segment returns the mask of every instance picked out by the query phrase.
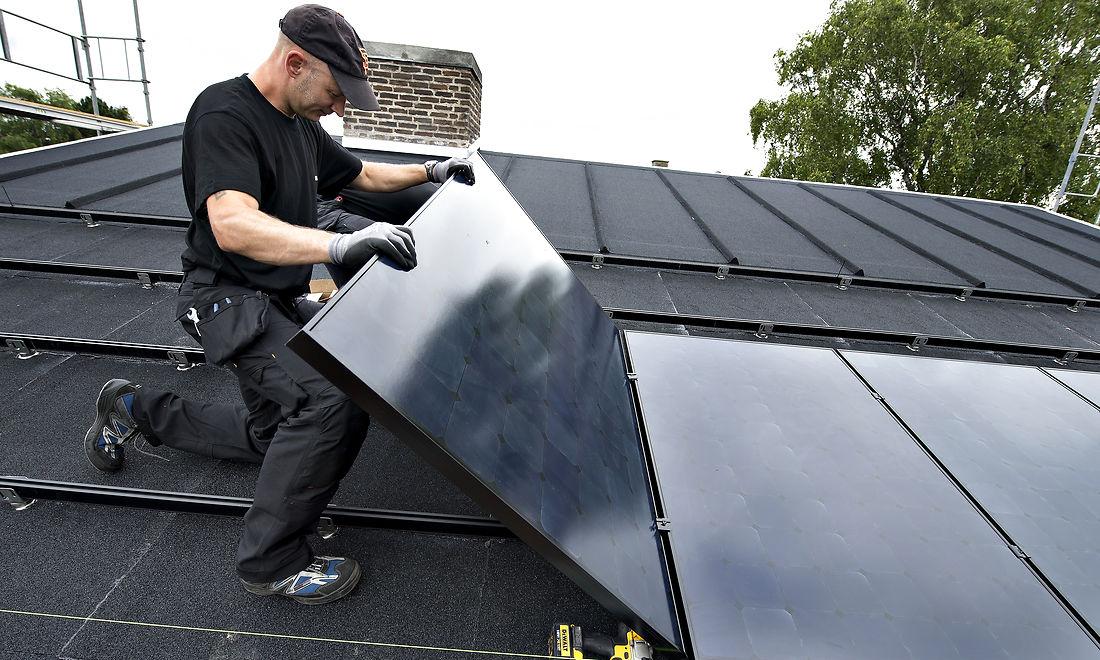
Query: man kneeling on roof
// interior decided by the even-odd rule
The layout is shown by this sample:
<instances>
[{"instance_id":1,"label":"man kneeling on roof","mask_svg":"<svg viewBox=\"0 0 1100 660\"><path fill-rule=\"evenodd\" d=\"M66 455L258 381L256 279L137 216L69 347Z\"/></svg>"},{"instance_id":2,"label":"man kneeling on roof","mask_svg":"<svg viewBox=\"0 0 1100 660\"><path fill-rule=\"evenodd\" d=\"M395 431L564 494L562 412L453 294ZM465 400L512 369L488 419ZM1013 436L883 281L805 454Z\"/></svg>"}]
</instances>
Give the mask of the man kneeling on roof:
<instances>
[{"instance_id":1,"label":"man kneeling on roof","mask_svg":"<svg viewBox=\"0 0 1100 660\"><path fill-rule=\"evenodd\" d=\"M338 233L317 229L315 196L348 187L372 193L393 193L458 175L473 183L471 163L461 159L407 165L365 164L329 137L316 120L333 112L342 116L347 102L363 110L378 110L376 97L366 78L367 61L357 34L340 14L315 4L292 8L280 22L279 39L272 54L252 73L210 86L198 96L186 120L183 138L183 185L192 218L182 259L185 276L178 295L178 319L203 348L208 362L227 366L238 377L243 403L187 401L173 393L114 379L104 385L96 401L97 415L85 438L85 450L94 467L109 472L122 468L125 444L140 433L148 442L217 458L261 463L252 506L246 514L237 553L237 572L245 589L254 594L284 596L308 605L333 601L350 593L360 579L360 566L352 558L316 556L306 540L358 453L370 423L367 414L284 345L308 319L301 298L308 290L313 263L330 263L347 277L378 252L405 270L417 264L412 230L395 223L358 221L354 227L328 222Z\"/></svg>"}]
</instances>

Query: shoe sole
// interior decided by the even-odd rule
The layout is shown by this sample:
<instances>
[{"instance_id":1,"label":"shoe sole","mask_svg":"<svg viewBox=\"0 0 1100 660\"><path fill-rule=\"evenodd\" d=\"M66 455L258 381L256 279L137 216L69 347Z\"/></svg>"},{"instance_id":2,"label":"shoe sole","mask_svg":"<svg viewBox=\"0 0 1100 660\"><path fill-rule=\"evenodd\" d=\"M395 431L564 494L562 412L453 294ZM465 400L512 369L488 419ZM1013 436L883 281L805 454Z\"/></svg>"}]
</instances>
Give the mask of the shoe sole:
<instances>
[{"instance_id":1,"label":"shoe sole","mask_svg":"<svg viewBox=\"0 0 1100 660\"><path fill-rule=\"evenodd\" d=\"M329 603L348 595L357 585L361 577L361 568L357 563L344 585L337 590L325 596L319 598L313 597L304 597L285 594L261 588L250 587L248 583L242 581L242 585L247 592L260 596L283 596L304 605L319 605Z\"/></svg>"},{"instance_id":2,"label":"shoe sole","mask_svg":"<svg viewBox=\"0 0 1100 660\"><path fill-rule=\"evenodd\" d=\"M111 406L107 404L104 395L105 391L113 384L120 379L113 379L105 383L97 396L97 415L93 423L86 433L84 439L84 446L86 458L93 467L102 472L115 472L122 467L121 462L118 467L112 470L105 470L94 462L92 458L91 452L95 451L94 447L96 430L101 429L106 422L110 411Z\"/></svg>"}]
</instances>

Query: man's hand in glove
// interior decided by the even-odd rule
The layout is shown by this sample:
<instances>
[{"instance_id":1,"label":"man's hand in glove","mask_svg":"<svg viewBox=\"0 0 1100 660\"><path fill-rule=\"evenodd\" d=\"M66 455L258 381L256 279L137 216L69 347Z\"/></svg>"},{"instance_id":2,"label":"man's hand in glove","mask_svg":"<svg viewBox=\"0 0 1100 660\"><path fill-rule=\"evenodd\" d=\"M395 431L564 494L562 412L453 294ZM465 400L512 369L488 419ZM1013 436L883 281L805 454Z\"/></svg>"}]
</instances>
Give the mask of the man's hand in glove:
<instances>
[{"instance_id":1,"label":"man's hand in glove","mask_svg":"<svg viewBox=\"0 0 1100 660\"><path fill-rule=\"evenodd\" d=\"M375 222L366 228L347 234L339 234L333 237L329 245L329 256L332 263L344 265L357 269L363 266L375 252L380 252L389 257L400 267L406 270L413 268L416 264L415 245L411 228L382 222Z\"/></svg>"},{"instance_id":2,"label":"man's hand in glove","mask_svg":"<svg viewBox=\"0 0 1100 660\"><path fill-rule=\"evenodd\" d=\"M474 173L471 161L461 158L452 158L445 161L429 161L425 163L425 171L430 182L441 184L452 176L457 176L458 180L469 185L474 185Z\"/></svg>"}]
</instances>

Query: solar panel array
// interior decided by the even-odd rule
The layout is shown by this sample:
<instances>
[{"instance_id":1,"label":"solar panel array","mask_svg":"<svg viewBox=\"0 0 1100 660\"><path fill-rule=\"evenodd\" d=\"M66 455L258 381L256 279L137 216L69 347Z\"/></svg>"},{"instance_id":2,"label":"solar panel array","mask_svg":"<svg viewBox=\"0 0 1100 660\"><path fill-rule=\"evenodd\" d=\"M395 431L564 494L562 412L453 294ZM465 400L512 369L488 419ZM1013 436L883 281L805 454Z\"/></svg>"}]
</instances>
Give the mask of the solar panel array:
<instances>
[{"instance_id":1,"label":"solar panel array","mask_svg":"<svg viewBox=\"0 0 1100 660\"><path fill-rule=\"evenodd\" d=\"M315 350L292 344L320 370L374 414L398 414L394 433L432 459L482 504L625 620L643 624L673 646L680 643L663 555L654 525L655 516L617 329L490 171L475 158L477 184L471 187L452 181L413 220L419 265L406 273L383 259L370 264L304 329Z\"/></svg>"},{"instance_id":2,"label":"solar panel array","mask_svg":"<svg viewBox=\"0 0 1100 660\"><path fill-rule=\"evenodd\" d=\"M768 658L1079 658L1100 656L1096 645L835 352L826 349L629 332L627 340L663 500L692 642L699 659ZM880 367L867 374L874 386L888 378L886 399L894 403L893 385L917 380L924 399L899 411L921 438L936 431L920 422L933 420L959 432L958 442L981 446L987 432L964 422L981 406L973 395L951 387L990 388L982 400L1002 399L1000 428L1042 433L1050 448L1031 459L1073 457L1083 465L1045 507L1081 511L1081 544L1074 545L1078 579L1098 542L1093 517L1082 512L1098 500L1075 501L1067 489L1086 495L1096 489L1084 480L1100 463L1085 448L1090 438L1096 447L1100 415L1038 370L968 363L963 377L928 372L947 362L882 355L849 354L857 369ZM975 450L946 462L964 468L998 461ZM1042 538L1064 543L1068 523L1037 532L1036 555ZM1069 474L1060 460L1045 474L1045 488ZM1000 449L1012 455L1011 441L1028 441L1028 436L1005 436ZM1020 397L1036 396L1034 405L1020 406Z\"/></svg>"}]
</instances>

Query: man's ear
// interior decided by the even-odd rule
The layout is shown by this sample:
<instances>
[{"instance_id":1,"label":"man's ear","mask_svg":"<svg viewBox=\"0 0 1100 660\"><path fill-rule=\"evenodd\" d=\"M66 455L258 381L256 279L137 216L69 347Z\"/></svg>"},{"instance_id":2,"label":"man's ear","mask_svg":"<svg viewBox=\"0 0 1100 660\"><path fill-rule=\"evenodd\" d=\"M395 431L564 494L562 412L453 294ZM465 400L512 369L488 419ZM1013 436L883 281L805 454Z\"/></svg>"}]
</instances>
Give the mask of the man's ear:
<instances>
[{"instance_id":1,"label":"man's ear","mask_svg":"<svg viewBox=\"0 0 1100 660\"><path fill-rule=\"evenodd\" d=\"M308 67L308 61L303 53L295 49L290 49L285 56L284 62L287 73L292 77L296 77L302 74Z\"/></svg>"}]
</instances>

